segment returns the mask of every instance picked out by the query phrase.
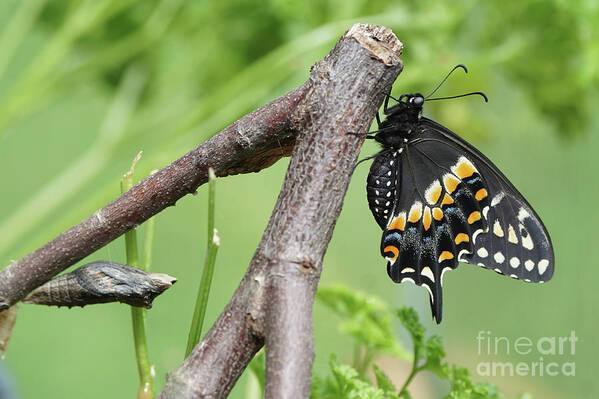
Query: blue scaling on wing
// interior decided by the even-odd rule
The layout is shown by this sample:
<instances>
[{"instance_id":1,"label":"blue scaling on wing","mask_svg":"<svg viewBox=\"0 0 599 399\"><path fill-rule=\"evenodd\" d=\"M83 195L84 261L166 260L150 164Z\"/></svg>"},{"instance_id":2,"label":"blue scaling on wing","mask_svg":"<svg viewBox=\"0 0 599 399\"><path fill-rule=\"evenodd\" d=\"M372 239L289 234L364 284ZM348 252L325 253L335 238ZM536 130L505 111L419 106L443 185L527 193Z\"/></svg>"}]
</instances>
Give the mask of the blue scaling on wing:
<instances>
[{"instance_id":1,"label":"blue scaling on wing","mask_svg":"<svg viewBox=\"0 0 599 399\"><path fill-rule=\"evenodd\" d=\"M398 186L408 187L398 193L392 217L388 222L382 238L381 252L388 261L388 273L392 280L398 283L408 281L425 287L429 293L432 312L436 321L440 322L442 318L442 286L444 273L457 267L459 260L467 261L467 257L474 252L474 237L489 228L483 215L483 209L488 209L488 197L480 195L486 190L483 180L470 160L452 148L435 141L420 140L408 144L403 152L399 153Z\"/></svg>"}]
</instances>

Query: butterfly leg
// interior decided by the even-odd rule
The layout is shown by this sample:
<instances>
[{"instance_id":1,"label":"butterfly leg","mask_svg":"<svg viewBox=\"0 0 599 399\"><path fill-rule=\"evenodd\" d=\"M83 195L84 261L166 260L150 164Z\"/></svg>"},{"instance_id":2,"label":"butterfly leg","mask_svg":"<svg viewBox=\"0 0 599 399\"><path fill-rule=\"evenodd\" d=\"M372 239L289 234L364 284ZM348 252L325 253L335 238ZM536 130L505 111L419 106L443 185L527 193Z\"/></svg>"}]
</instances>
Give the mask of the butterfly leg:
<instances>
[{"instance_id":1,"label":"butterfly leg","mask_svg":"<svg viewBox=\"0 0 599 399\"><path fill-rule=\"evenodd\" d=\"M380 154L378 153L372 156L367 157L358 161L354 167L354 171L357 167L357 166L364 162L377 157Z\"/></svg>"},{"instance_id":2,"label":"butterfly leg","mask_svg":"<svg viewBox=\"0 0 599 399\"><path fill-rule=\"evenodd\" d=\"M371 156L369 156L365 158L358 161L354 167L354 172L357 167L360 164L364 162L377 157L377 156L391 152L392 150L387 149L383 149L382 151Z\"/></svg>"},{"instance_id":3,"label":"butterfly leg","mask_svg":"<svg viewBox=\"0 0 599 399\"><path fill-rule=\"evenodd\" d=\"M399 103L400 101L401 100L397 99L389 94L385 94L385 96L384 107L383 107L385 115L387 113L389 106L388 108L389 99L392 99Z\"/></svg>"},{"instance_id":4,"label":"butterfly leg","mask_svg":"<svg viewBox=\"0 0 599 399\"><path fill-rule=\"evenodd\" d=\"M375 134L376 132L361 133L353 132L348 132L345 134L356 136L363 136L367 139L373 139L375 138Z\"/></svg>"},{"instance_id":5,"label":"butterfly leg","mask_svg":"<svg viewBox=\"0 0 599 399\"><path fill-rule=\"evenodd\" d=\"M366 139L374 139L374 135L380 132L385 129L380 129L381 122L378 110L376 114L375 113L377 124L378 130L371 132L366 133L362 133L348 132L347 134L358 136L365 136Z\"/></svg>"},{"instance_id":6,"label":"butterfly leg","mask_svg":"<svg viewBox=\"0 0 599 399\"><path fill-rule=\"evenodd\" d=\"M387 131L395 129L395 127L391 126L389 127L383 128L375 131L363 133L361 132L347 132L345 133L349 135L360 136L364 136L368 139L374 139L376 134Z\"/></svg>"}]
</instances>

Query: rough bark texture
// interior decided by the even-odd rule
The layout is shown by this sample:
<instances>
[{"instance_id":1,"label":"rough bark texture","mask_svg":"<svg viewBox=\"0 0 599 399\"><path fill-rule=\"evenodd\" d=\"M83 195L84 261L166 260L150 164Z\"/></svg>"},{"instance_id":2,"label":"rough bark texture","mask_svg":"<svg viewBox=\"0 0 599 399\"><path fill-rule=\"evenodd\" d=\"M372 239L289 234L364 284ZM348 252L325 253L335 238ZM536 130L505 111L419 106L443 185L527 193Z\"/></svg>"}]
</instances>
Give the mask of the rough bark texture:
<instances>
[{"instance_id":1,"label":"rough bark texture","mask_svg":"<svg viewBox=\"0 0 599 399\"><path fill-rule=\"evenodd\" d=\"M117 199L39 249L0 271L0 311L24 298L26 294L58 273L169 206L207 181L208 168L213 167L219 176L258 171L293 151L286 177L272 216L246 273L231 300L207 334L180 367L169 374L160 398L221 398L227 395L255 353L266 343L266 398L304 398L309 396L313 355L312 306L322 267L322 260L333 231L363 139L345 133L367 131L375 113L402 68L400 57L402 45L389 29L357 23L340 39L331 53L312 68L310 77L304 85L243 118L159 172L147 178Z\"/></svg>"},{"instance_id":2,"label":"rough bark texture","mask_svg":"<svg viewBox=\"0 0 599 399\"><path fill-rule=\"evenodd\" d=\"M157 173L147 177L117 199L35 251L0 271L0 310L5 309L21 300L30 292L73 264L99 249L169 206L174 206L177 200L190 193L194 193L199 186L208 181L208 167L213 167L218 176L254 172L271 165L282 157L290 154L295 138L290 129L290 116L297 105L304 100L307 87L302 86L244 117Z\"/></svg>"},{"instance_id":3,"label":"rough bark texture","mask_svg":"<svg viewBox=\"0 0 599 399\"><path fill-rule=\"evenodd\" d=\"M366 25L355 25L337 44L331 53L313 67L304 101L295 110L294 127L299 133L282 189L268 225L247 272L232 299L206 336L179 368L169 374L160 398L220 398L226 396L255 353L266 343L266 398L305 398L309 397L313 356L312 305L322 266L322 260L332 234L362 141L346 132L366 131L386 92L401 69L399 58L401 44L388 29Z\"/></svg>"}]
</instances>

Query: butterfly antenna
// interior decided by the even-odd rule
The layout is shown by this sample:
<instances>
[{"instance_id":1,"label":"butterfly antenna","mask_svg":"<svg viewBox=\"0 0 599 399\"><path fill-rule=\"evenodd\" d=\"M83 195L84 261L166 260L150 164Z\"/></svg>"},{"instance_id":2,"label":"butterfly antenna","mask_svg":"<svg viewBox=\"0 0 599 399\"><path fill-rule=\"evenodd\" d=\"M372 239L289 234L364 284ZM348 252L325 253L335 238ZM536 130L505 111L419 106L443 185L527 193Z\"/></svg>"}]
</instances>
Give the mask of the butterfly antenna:
<instances>
[{"instance_id":1,"label":"butterfly antenna","mask_svg":"<svg viewBox=\"0 0 599 399\"><path fill-rule=\"evenodd\" d=\"M469 96L474 95L479 95L483 97L486 103L487 101L488 103L488 99L486 95L482 92L470 92L472 93L468 93L454 96L445 97L431 98L427 98L426 101L441 100L447 99L451 99Z\"/></svg>"},{"instance_id":2,"label":"butterfly antenna","mask_svg":"<svg viewBox=\"0 0 599 399\"><path fill-rule=\"evenodd\" d=\"M464 73L468 73L468 71L465 65L461 64L459 64L455 66L445 77L436 87L429 95L425 97L425 101L427 99L437 91L444 83L449 77L456 69L461 68L466 72Z\"/></svg>"}]
</instances>

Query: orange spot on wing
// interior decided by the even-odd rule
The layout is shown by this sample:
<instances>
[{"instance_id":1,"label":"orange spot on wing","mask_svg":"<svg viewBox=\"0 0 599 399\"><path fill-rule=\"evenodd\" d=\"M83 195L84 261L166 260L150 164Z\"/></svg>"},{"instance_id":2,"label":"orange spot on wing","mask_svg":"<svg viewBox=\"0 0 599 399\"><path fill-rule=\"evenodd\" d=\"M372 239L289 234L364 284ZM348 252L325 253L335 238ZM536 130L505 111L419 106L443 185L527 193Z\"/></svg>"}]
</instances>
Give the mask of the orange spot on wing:
<instances>
[{"instance_id":1,"label":"orange spot on wing","mask_svg":"<svg viewBox=\"0 0 599 399\"><path fill-rule=\"evenodd\" d=\"M481 219L481 214L479 211L475 211L471 213L468 218L468 223L471 224L472 224Z\"/></svg>"},{"instance_id":2,"label":"orange spot on wing","mask_svg":"<svg viewBox=\"0 0 599 399\"><path fill-rule=\"evenodd\" d=\"M469 162L461 161L458 165L455 171L458 176L463 179L472 176L476 171L472 165Z\"/></svg>"},{"instance_id":3,"label":"orange spot on wing","mask_svg":"<svg viewBox=\"0 0 599 399\"><path fill-rule=\"evenodd\" d=\"M458 233L460 234L457 234L454 240L456 245L461 243L464 242L469 242L469 237L467 234L463 233Z\"/></svg>"},{"instance_id":4,"label":"orange spot on wing","mask_svg":"<svg viewBox=\"0 0 599 399\"><path fill-rule=\"evenodd\" d=\"M439 257L439 262L441 262L448 259L453 259L454 257L453 253L452 253L449 251L442 251Z\"/></svg>"},{"instance_id":5,"label":"orange spot on wing","mask_svg":"<svg viewBox=\"0 0 599 399\"><path fill-rule=\"evenodd\" d=\"M452 193L456 190L456 187L460 184L460 180L459 180L453 176L449 175L446 175L444 179L444 183L447 191L451 194Z\"/></svg>"},{"instance_id":6,"label":"orange spot on wing","mask_svg":"<svg viewBox=\"0 0 599 399\"><path fill-rule=\"evenodd\" d=\"M486 189L484 188L480 188L475 195L476 200L480 201L485 198L486 198L488 194Z\"/></svg>"},{"instance_id":7,"label":"orange spot on wing","mask_svg":"<svg viewBox=\"0 0 599 399\"><path fill-rule=\"evenodd\" d=\"M454 203L453 199L449 196L450 195L445 194L443 199L441 203L441 206Z\"/></svg>"},{"instance_id":8,"label":"orange spot on wing","mask_svg":"<svg viewBox=\"0 0 599 399\"><path fill-rule=\"evenodd\" d=\"M433 218L438 221L442 220L443 216L443 213L441 209L437 207L435 207L434 209L433 207L432 214Z\"/></svg>"},{"instance_id":9,"label":"orange spot on wing","mask_svg":"<svg viewBox=\"0 0 599 399\"><path fill-rule=\"evenodd\" d=\"M426 232L430 227L432 221L431 219L431 215L429 207L425 207L423 217L423 225Z\"/></svg>"},{"instance_id":10,"label":"orange spot on wing","mask_svg":"<svg viewBox=\"0 0 599 399\"><path fill-rule=\"evenodd\" d=\"M388 227L387 229L390 230L398 230L402 231L404 230L406 221L404 212L403 212L398 216L396 217Z\"/></svg>"},{"instance_id":11,"label":"orange spot on wing","mask_svg":"<svg viewBox=\"0 0 599 399\"><path fill-rule=\"evenodd\" d=\"M393 255L393 256L389 258L392 262L395 262L397 259L399 252L398 248L394 246L388 245L390 246L386 246L383 251L385 253L391 252Z\"/></svg>"}]
</instances>

